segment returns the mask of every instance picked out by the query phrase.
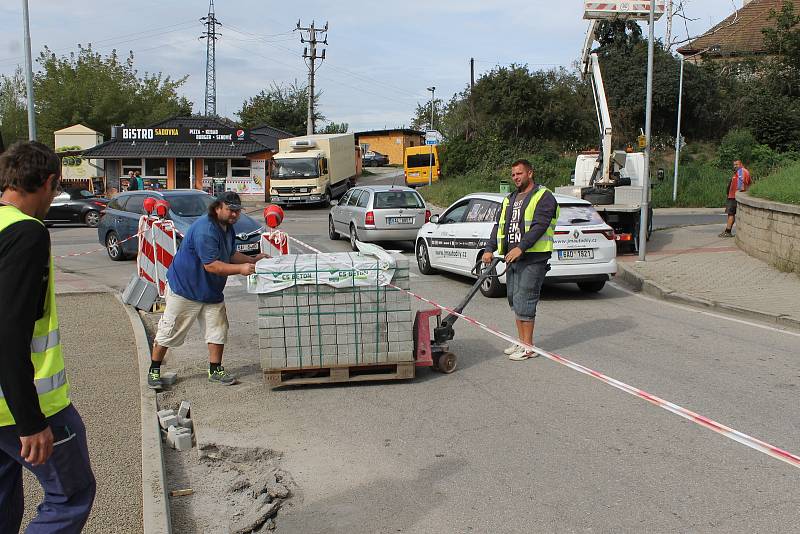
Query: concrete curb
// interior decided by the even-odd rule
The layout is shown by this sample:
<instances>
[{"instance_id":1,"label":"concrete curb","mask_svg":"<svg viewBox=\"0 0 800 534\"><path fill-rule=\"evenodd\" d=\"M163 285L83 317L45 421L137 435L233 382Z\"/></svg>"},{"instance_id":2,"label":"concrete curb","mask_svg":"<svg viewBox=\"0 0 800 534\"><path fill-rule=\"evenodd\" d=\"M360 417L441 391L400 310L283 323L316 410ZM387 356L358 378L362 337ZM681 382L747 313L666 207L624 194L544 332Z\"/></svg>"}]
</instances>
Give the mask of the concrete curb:
<instances>
[{"instance_id":1,"label":"concrete curb","mask_svg":"<svg viewBox=\"0 0 800 534\"><path fill-rule=\"evenodd\" d=\"M143 530L145 534L171 534L172 530L166 483L160 428L156 414L157 410L156 395L146 384L146 374L149 368L150 354L150 347L142 321L135 309L130 306L122 304L120 297L116 295L128 315L134 334L138 357L138 371L140 379L140 391L142 451Z\"/></svg>"},{"instance_id":2,"label":"concrete curb","mask_svg":"<svg viewBox=\"0 0 800 534\"><path fill-rule=\"evenodd\" d=\"M635 290L660 299L715 311L724 314L737 316L742 318L755 319L759 321L793 329L800 330L800 319L780 314L775 314L745 307L697 297L679 292L646 278L629 266L620 262L616 278L623 281Z\"/></svg>"}]
</instances>

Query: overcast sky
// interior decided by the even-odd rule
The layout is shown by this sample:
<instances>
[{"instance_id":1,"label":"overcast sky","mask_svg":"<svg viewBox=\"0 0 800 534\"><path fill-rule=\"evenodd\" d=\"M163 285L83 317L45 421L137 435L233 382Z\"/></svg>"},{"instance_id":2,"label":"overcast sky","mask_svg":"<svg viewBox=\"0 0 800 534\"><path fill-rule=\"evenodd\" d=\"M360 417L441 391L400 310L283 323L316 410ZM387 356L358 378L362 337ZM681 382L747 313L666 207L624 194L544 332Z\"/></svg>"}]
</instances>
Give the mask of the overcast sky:
<instances>
[{"instance_id":1,"label":"overcast sky","mask_svg":"<svg viewBox=\"0 0 800 534\"><path fill-rule=\"evenodd\" d=\"M284 2L256 0L215 0L221 35L217 43L217 113L234 119L244 100L273 83L307 82L307 69L303 61L299 32L292 32L299 18L302 25L329 23L327 58L319 70L316 83L322 93L320 110L330 120L349 123L351 131L408 125L418 102L426 102L431 94L425 88L435 85L437 97L448 98L469 84L469 57L476 59L476 78L496 65L523 64L542 69L572 65L579 55L586 29L581 0L508 0L504 1L452 0L390 2L353 0ZM208 10L208 0L103 0L29 0L32 44L34 58L45 44L56 52L66 54L89 42L104 54L116 48L121 55L133 50L138 70L190 77L182 91L194 104L195 112L202 112L204 99L206 46L198 37L204 29L199 20ZM23 60L22 0L3 0L0 6L0 73L10 74ZM690 35L701 33L742 5L739 0L684 0ZM675 19L673 35L686 37L687 31L682 20ZM655 25L657 38L665 36L665 17Z\"/></svg>"}]
</instances>

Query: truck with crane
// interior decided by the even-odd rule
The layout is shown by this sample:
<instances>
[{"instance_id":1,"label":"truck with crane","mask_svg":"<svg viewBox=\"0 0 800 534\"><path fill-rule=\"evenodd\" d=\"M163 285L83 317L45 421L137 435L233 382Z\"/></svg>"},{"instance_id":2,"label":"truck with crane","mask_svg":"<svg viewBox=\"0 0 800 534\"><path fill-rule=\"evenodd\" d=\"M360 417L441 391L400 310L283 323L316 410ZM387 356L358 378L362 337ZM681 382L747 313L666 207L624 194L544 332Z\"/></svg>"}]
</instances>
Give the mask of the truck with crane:
<instances>
[{"instance_id":1,"label":"truck with crane","mask_svg":"<svg viewBox=\"0 0 800 534\"><path fill-rule=\"evenodd\" d=\"M584 2L584 18L590 20L582 52L581 64L583 77L590 80L596 111L600 137L599 150L580 153L577 157L571 186L557 187L555 192L580 198L591 202L601 216L614 230L619 249L637 250L642 206L646 154L630 150L614 150L612 144L613 128L602 76L598 54L592 51L598 21L604 19L624 18L643 19L649 14L650 2L645 0L631 1ZM664 1L656 1L655 12L658 19L664 12ZM648 216L647 239L652 234L652 207Z\"/></svg>"}]
</instances>

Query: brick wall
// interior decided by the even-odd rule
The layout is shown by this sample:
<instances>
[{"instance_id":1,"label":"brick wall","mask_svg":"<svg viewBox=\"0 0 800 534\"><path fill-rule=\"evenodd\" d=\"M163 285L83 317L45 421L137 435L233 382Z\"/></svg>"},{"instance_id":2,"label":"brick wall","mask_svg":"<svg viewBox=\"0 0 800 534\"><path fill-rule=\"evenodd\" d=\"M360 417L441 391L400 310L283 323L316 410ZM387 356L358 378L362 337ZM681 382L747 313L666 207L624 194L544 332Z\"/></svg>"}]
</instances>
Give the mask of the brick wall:
<instances>
[{"instance_id":1,"label":"brick wall","mask_svg":"<svg viewBox=\"0 0 800 534\"><path fill-rule=\"evenodd\" d=\"M785 272L794 272L800 275L800 206L774 202L754 197L744 193L737 193L738 206L736 220L736 241L738 246L748 254L764 261Z\"/></svg>"}]
</instances>

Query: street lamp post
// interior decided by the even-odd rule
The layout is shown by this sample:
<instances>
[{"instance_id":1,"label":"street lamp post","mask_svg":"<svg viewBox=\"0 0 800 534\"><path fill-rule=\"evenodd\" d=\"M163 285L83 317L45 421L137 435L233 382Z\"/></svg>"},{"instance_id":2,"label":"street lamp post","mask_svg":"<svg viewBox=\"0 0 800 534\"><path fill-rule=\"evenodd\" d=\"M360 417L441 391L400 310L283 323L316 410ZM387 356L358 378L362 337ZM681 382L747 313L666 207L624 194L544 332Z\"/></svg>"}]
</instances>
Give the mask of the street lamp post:
<instances>
[{"instance_id":1,"label":"street lamp post","mask_svg":"<svg viewBox=\"0 0 800 534\"><path fill-rule=\"evenodd\" d=\"M677 198L677 189L679 165L679 161L681 146L681 128L682 106L682 96L684 72L684 56L680 54L680 71L679 94L677 117L677 128L675 144L674 179L673 177L673 203L675 203Z\"/></svg>"},{"instance_id":2,"label":"street lamp post","mask_svg":"<svg viewBox=\"0 0 800 534\"><path fill-rule=\"evenodd\" d=\"M429 130L434 130L434 106L435 86L433 86L426 89L431 92L431 99L430 103L431 113L430 127ZM432 162L433 158L432 153L432 144L429 144L429 164L428 183L429 187L432 183ZM429 142L426 135L426 143Z\"/></svg>"},{"instance_id":3,"label":"street lamp post","mask_svg":"<svg viewBox=\"0 0 800 534\"><path fill-rule=\"evenodd\" d=\"M22 0L23 8L24 37L25 55L25 70L27 94L28 127L29 133L29 140L34 141L37 137L33 87L32 61L31 54L31 45L29 19L28 0Z\"/></svg>"},{"instance_id":4,"label":"street lamp post","mask_svg":"<svg viewBox=\"0 0 800 534\"><path fill-rule=\"evenodd\" d=\"M653 67L654 45L654 33L655 1L650 1L649 25L648 48L647 83L647 89L645 127L646 144L645 153L645 167L644 171L639 236L639 261L645 261L647 233L649 215L650 185L649 175L650 171L651 149L652 92L653 88Z\"/></svg>"}]
</instances>

